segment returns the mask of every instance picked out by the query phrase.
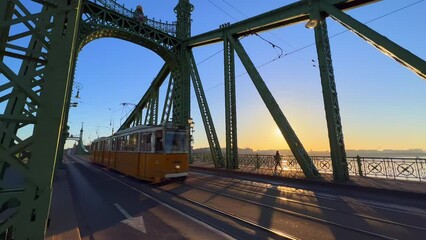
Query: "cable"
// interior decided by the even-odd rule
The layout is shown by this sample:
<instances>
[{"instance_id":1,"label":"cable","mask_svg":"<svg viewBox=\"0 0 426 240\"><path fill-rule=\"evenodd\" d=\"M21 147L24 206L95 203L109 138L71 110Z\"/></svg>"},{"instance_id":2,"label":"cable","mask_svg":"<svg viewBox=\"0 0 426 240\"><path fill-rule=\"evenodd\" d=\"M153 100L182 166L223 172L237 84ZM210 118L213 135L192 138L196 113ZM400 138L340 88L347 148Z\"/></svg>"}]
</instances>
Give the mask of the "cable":
<instances>
[{"instance_id":1,"label":"cable","mask_svg":"<svg viewBox=\"0 0 426 240\"><path fill-rule=\"evenodd\" d=\"M236 21L238 21L238 19L237 19L228 13L220 7L214 3L210 0L207 1L209 2L224 13Z\"/></svg>"},{"instance_id":2,"label":"cable","mask_svg":"<svg viewBox=\"0 0 426 240\"><path fill-rule=\"evenodd\" d=\"M382 15L365 22L364 24L370 23L379 19L383 18L392 14L400 11L425 1L426 0L420 0L418 1L413 3L397 9L388 13ZM289 56L287 55L293 54L300 51L315 45L317 43L312 43L307 45L306 45L295 50L287 53L283 56ZM257 66L256 65L256 69L258 69L267 65L281 58L276 58L264 63ZM345 30L340 32L338 32L328 37L332 38L342 34L351 30ZM223 85L223 83L214 86L204 91L206 92L212 89L216 88L221 85ZM235 76L235 78L237 78L247 74L247 72L245 72ZM311 61L315 63L317 63L312 59ZM316 67L316 64L312 66Z\"/></svg>"},{"instance_id":3,"label":"cable","mask_svg":"<svg viewBox=\"0 0 426 240\"><path fill-rule=\"evenodd\" d=\"M252 33L257 36L264 41L271 45L275 50L278 49L279 51L278 53L277 51L278 57L276 58L280 58L282 57L284 53L283 49L270 41L262 37L257 33ZM216 4L214 3L210 0L208 0L209 2L221 11L236 21L240 21L227 12ZM237 11L241 14L246 17L248 17L248 16L230 4L224 0L221 0L224 2L229 6ZM249 30L251 30L250 28Z\"/></svg>"},{"instance_id":4,"label":"cable","mask_svg":"<svg viewBox=\"0 0 426 240\"><path fill-rule=\"evenodd\" d=\"M415 5L425 1L426 0L421 0L419 1L418 1L400 8L385 14L377 17L368 21L364 22L364 24L367 24L382 18L390 15L394 13L398 12L407 8ZM307 48L315 45L317 43L312 43L310 44L309 44L294 50L294 51L289 52L284 55L285 56L295 53ZM277 58L257 66L256 65L256 69L260 68L273 62L279 59L280 58ZM347 32L351 30L346 29L346 30L336 33L328 37L331 38L332 38ZM247 74L247 72L246 72L239 75L237 76L241 76ZM311 60L314 62L315 62L313 59ZM312 65L315 67L316 67L316 65Z\"/></svg>"},{"instance_id":5,"label":"cable","mask_svg":"<svg viewBox=\"0 0 426 240\"><path fill-rule=\"evenodd\" d=\"M213 54L201 61L195 64L197 65L197 66L201 64L215 56L220 53L224 51L222 48L221 50L220 50Z\"/></svg>"}]
</instances>

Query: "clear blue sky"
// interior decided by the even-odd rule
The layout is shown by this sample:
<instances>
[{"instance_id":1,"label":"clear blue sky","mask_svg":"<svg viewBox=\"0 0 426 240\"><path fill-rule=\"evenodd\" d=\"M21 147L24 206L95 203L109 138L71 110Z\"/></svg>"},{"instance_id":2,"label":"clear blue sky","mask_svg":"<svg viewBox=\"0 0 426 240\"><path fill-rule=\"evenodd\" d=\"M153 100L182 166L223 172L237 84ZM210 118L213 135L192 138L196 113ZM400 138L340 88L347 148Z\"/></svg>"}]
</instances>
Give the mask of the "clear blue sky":
<instances>
[{"instance_id":1,"label":"clear blue sky","mask_svg":"<svg viewBox=\"0 0 426 240\"><path fill-rule=\"evenodd\" d=\"M426 148L426 82L352 33L346 32L330 39L345 141L347 149L395 149ZM125 108L119 103L137 103L163 64L162 59L147 49L118 39L100 39L90 43L79 53L75 80L83 85L78 107L71 109L69 120L72 134L77 134L84 121L85 136L84 141L88 143L98 137L111 134L113 124L116 130L130 108ZM314 43L313 31L305 28L303 23L293 26L262 33L261 36L283 49L288 55L258 69L266 83L307 150L328 150L327 130L318 68L313 66L312 60L317 61L315 46L299 49ZM372 28L422 58L426 60L426 48L424 44L424 20L422 16L426 9L426 1L411 0L403 1L386 0L346 12L361 22L367 22L377 17L385 16L367 24ZM249 147L255 149L277 149L288 148L260 97L238 59L236 63L237 87L237 104L239 148ZM193 0L192 31L193 36L214 29L226 22L235 22L295 2L283 0ZM220 140L221 146L225 147L225 138L223 56L222 52L198 65L203 84ZM145 14L156 19L175 21L173 9L178 1L164 0L146 1L116 0L134 9L138 3L143 6ZM279 52L257 36L248 36L241 41L256 65L261 65L276 58ZM195 97L193 94L191 113L196 124L194 147L204 147L208 145ZM196 61L200 62L224 48L221 43L194 49ZM329 36L346 30L331 19L328 19ZM390 13L416 2L420 3L394 13ZM166 85L161 88L163 94Z\"/></svg>"}]
</instances>

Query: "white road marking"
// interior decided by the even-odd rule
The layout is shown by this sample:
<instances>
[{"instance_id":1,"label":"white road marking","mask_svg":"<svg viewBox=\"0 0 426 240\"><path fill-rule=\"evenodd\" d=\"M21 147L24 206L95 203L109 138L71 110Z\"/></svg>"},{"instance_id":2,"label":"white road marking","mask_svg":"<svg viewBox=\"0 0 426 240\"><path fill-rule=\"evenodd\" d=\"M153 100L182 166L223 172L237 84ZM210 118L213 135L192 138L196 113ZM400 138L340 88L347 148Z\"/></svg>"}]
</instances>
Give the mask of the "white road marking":
<instances>
[{"instance_id":1,"label":"white road marking","mask_svg":"<svg viewBox=\"0 0 426 240\"><path fill-rule=\"evenodd\" d=\"M121 223L125 224L133 228L138 231L142 232L146 234L147 232L145 226L144 221L142 216L134 217L133 217L122 208L118 203L114 203L114 205L127 219L121 221Z\"/></svg>"},{"instance_id":2,"label":"white road marking","mask_svg":"<svg viewBox=\"0 0 426 240\"><path fill-rule=\"evenodd\" d=\"M118 182L131 189L158 203L175 212L195 222L212 231L220 235L225 239L230 240L234 240L236 239L224 232L223 232L218 229L214 228L207 224L183 212L155 198L132 186L113 176L105 172L101 171L101 173L112 178ZM73 158L77 160L81 164L87 166L85 167L90 167L89 163L85 162L82 163L80 159L74 156L70 156Z\"/></svg>"}]
</instances>

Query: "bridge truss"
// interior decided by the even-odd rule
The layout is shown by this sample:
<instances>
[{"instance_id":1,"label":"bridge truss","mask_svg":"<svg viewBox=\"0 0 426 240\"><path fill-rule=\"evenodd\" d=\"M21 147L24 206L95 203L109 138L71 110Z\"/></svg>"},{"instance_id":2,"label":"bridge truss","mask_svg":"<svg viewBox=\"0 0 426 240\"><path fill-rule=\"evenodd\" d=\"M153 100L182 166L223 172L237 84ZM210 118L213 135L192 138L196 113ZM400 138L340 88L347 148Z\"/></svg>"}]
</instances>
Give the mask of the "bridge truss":
<instances>
[{"instance_id":1,"label":"bridge truss","mask_svg":"<svg viewBox=\"0 0 426 240\"><path fill-rule=\"evenodd\" d=\"M345 181L349 178L339 107L327 30L326 19L330 17L350 30L421 77L426 79L426 64L423 60L346 14L344 10L376 2L378 0L309 0L297 2L233 24L227 24L213 31L191 37L190 33L192 4L187 0L180 0L175 9L177 16L177 23L151 22L144 24L132 17L131 12L109 0L1 0L0 5L0 108L3 112L0 117L0 239L43 239L48 215L56 161L60 156L66 136L66 127L75 67L78 53L84 45L98 38L113 37L136 43L153 51L163 58L165 63L143 97L120 128L123 129L142 124L153 125L170 120L182 125L187 125L190 118L190 86L192 81L214 162L216 167L238 168L238 154L235 85L235 52L240 59L307 178L320 177L318 172L302 144L239 40L242 36L302 22L308 22L307 26L314 29L332 159L334 180ZM191 49L216 42L223 42L224 49L226 134L226 150L223 156L193 54ZM169 78L161 119L159 117L159 87Z\"/></svg>"}]
</instances>

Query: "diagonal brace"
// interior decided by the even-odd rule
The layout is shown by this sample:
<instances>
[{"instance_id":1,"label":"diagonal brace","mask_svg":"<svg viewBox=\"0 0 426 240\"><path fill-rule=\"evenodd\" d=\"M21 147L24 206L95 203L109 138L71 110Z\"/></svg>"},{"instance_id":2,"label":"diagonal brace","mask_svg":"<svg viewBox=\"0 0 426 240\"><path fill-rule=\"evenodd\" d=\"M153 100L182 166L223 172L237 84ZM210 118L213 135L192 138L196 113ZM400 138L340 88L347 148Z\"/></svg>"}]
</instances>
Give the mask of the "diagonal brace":
<instances>
[{"instance_id":1,"label":"diagonal brace","mask_svg":"<svg viewBox=\"0 0 426 240\"><path fill-rule=\"evenodd\" d=\"M335 7L327 4L321 4L321 9L329 14L338 22L362 38L375 47L383 53L389 56L397 61L422 78L426 80L426 61L418 57L409 51L390 40L384 36L378 33L367 26L348 15Z\"/></svg>"},{"instance_id":2,"label":"diagonal brace","mask_svg":"<svg viewBox=\"0 0 426 240\"><path fill-rule=\"evenodd\" d=\"M306 177L309 178L319 177L320 175L313 162L307 153L299 139L281 110L278 104L274 98L245 50L239 40L232 36L229 36L229 40L235 50L253 82L256 88L278 127L282 133L292 152L298 162Z\"/></svg>"}]
</instances>

